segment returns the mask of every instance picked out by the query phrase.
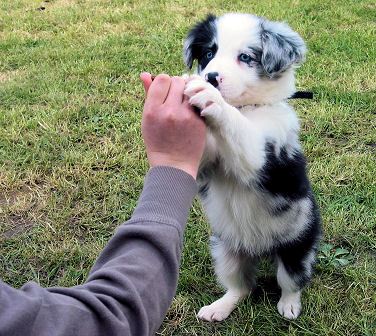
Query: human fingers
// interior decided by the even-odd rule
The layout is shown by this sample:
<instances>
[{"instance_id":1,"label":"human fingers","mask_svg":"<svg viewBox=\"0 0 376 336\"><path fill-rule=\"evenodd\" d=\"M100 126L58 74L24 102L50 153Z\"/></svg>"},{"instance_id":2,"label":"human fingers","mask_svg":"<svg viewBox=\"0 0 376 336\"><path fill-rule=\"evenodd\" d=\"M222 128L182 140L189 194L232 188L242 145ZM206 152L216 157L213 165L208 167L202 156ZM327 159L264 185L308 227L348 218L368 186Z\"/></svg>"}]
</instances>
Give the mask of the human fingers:
<instances>
[{"instance_id":1,"label":"human fingers","mask_svg":"<svg viewBox=\"0 0 376 336\"><path fill-rule=\"evenodd\" d=\"M147 97L147 102L145 103L150 103L160 105L164 103L167 97L170 88L171 82L171 77L165 74L161 74L157 76L156 76L154 80L152 82L148 90Z\"/></svg>"},{"instance_id":2,"label":"human fingers","mask_svg":"<svg viewBox=\"0 0 376 336\"><path fill-rule=\"evenodd\" d=\"M140 78L143 83L144 88L146 93L146 95L152 82L152 78L151 74L147 72L144 72L140 74Z\"/></svg>"},{"instance_id":3,"label":"human fingers","mask_svg":"<svg viewBox=\"0 0 376 336\"><path fill-rule=\"evenodd\" d=\"M175 76L176 77L172 77L171 81L171 85L165 103L169 105L174 105L178 104L180 105L183 101L184 97L183 93L185 85L185 82L183 78Z\"/></svg>"}]
</instances>

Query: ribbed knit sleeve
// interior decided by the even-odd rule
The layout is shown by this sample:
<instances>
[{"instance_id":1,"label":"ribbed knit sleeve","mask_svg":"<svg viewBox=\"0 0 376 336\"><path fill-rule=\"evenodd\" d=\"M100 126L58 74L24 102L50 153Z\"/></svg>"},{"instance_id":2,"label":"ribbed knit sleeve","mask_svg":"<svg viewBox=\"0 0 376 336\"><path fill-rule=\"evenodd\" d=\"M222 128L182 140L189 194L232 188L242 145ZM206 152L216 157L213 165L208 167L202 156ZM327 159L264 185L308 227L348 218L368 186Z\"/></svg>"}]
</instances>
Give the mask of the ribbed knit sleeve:
<instances>
[{"instance_id":1,"label":"ribbed knit sleeve","mask_svg":"<svg viewBox=\"0 0 376 336\"><path fill-rule=\"evenodd\" d=\"M181 230L185 224L190 206L193 198L197 191L197 185L194 179L190 175L185 173L178 169L170 167L159 166L151 169L146 177L143 191L139 199L138 205L133 213L132 220L147 219L153 219L167 221L173 221L178 225L178 229ZM169 183L166 181L172 181Z\"/></svg>"}]
</instances>

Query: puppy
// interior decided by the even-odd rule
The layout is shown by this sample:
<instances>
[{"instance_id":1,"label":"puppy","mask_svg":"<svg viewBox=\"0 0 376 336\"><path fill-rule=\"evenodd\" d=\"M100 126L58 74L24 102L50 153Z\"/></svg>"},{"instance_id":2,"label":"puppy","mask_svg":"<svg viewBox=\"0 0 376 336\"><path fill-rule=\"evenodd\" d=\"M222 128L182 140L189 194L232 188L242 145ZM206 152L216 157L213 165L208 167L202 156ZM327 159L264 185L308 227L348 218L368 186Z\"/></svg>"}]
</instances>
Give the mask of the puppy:
<instances>
[{"instance_id":1,"label":"puppy","mask_svg":"<svg viewBox=\"0 0 376 336\"><path fill-rule=\"evenodd\" d=\"M319 212L306 173L306 162L298 139L299 125L295 112L286 101L295 91L294 70L303 60L306 50L305 44L300 36L284 23L272 22L253 15L232 13L217 17L210 15L190 31L184 44L184 58L188 67L192 68L194 60L198 63L198 74L188 77L185 92L192 105L198 107L208 126L207 144L198 177L200 198L212 228L211 250L217 276L220 282L227 290L224 296L199 311L198 317L207 321L221 321L226 319L241 299L248 295L255 283L255 271L259 258L270 254L275 257L277 268L277 279L282 293L277 306L279 314L289 319L296 319L301 311L301 289L310 281L318 243L321 233Z\"/></svg>"}]
</instances>

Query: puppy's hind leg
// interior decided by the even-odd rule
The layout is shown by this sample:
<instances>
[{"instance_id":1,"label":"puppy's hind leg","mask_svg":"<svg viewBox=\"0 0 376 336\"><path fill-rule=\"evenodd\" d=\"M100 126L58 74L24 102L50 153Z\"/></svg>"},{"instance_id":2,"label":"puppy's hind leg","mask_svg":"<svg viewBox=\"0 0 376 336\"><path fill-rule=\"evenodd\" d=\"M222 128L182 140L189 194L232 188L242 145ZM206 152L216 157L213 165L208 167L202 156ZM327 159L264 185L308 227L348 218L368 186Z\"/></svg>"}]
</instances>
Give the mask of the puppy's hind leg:
<instances>
[{"instance_id":1,"label":"puppy's hind leg","mask_svg":"<svg viewBox=\"0 0 376 336\"><path fill-rule=\"evenodd\" d=\"M301 286L298 285L296 279L294 279L294 275L287 271L283 263L279 258L278 262L277 279L279 285L281 289L281 297L277 305L278 312L284 317L288 319L296 319L299 315L301 311Z\"/></svg>"},{"instance_id":2,"label":"puppy's hind leg","mask_svg":"<svg viewBox=\"0 0 376 336\"><path fill-rule=\"evenodd\" d=\"M296 319L299 315L301 311L301 295L302 289L310 280L312 273L312 269L315 259L315 248L310 248L312 249L303 252L303 249L297 249L296 251L293 249L286 248L278 252L278 262L277 279L278 283L281 288L281 297L277 306L278 312L284 317L290 319Z\"/></svg>"},{"instance_id":3,"label":"puppy's hind leg","mask_svg":"<svg viewBox=\"0 0 376 336\"><path fill-rule=\"evenodd\" d=\"M211 322L225 320L235 308L239 301L248 295L255 281L255 260L246 255L230 251L225 244L219 239L215 237L212 237L211 246L212 254L215 264L215 270L219 281L227 290L224 296L207 306L201 308L197 315L201 319Z\"/></svg>"}]
</instances>

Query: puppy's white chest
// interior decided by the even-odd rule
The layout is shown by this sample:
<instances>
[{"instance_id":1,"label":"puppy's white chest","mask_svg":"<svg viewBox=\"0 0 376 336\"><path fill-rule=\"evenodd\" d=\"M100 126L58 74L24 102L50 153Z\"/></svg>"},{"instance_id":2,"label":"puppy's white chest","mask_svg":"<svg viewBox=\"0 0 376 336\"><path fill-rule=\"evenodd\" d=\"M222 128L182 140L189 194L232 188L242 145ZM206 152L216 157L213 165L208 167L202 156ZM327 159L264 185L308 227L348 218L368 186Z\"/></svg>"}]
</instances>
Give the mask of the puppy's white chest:
<instances>
[{"instance_id":1,"label":"puppy's white chest","mask_svg":"<svg viewBox=\"0 0 376 336\"><path fill-rule=\"evenodd\" d=\"M246 250L251 254L257 255L270 250L275 246L276 242L295 237L300 231L300 225L293 225L304 220L299 218L301 212L299 209L301 205L297 202L286 214L279 216L275 216L271 215L269 209L273 200L262 194L239 184L229 178L215 178L211 179L209 192L202 202L210 222L214 234L217 235L235 250Z\"/></svg>"}]
</instances>

